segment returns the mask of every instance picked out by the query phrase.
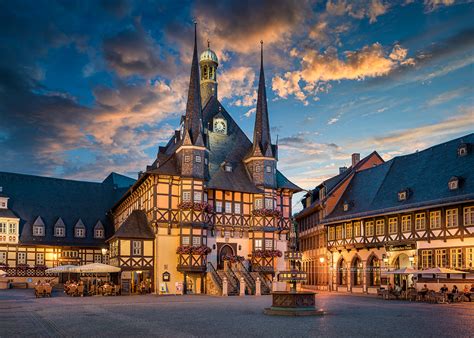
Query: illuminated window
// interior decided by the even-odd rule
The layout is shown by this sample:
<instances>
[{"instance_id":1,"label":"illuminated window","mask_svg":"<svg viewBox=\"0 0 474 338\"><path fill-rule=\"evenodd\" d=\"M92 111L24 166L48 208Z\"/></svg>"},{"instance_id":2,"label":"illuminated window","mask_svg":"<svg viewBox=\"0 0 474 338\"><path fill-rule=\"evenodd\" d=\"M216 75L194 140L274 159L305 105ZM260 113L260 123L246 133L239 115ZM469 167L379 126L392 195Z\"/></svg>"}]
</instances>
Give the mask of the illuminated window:
<instances>
[{"instance_id":1,"label":"illuminated window","mask_svg":"<svg viewBox=\"0 0 474 338\"><path fill-rule=\"evenodd\" d=\"M353 226L354 237L360 237L361 235L361 222L355 222L354 221Z\"/></svg>"},{"instance_id":2,"label":"illuminated window","mask_svg":"<svg viewBox=\"0 0 474 338\"><path fill-rule=\"evenodd\" d=\"M415 215L415 230L424 230L426 226L426 222L425 213L420 213Z\"/></svg>"},{"instance_id":3,"label":"illuminated window","mask_svg":"<svg viewBox=\"0 0 474 338\"><path fill-rule=\"evenodd\" d=\"M376 235L381 236L379 235L384 235L384 220L377 220L376 223Z\"/></svg>"},{"instance_id":4,"label":"illuminated window","mask_svg":"<svg viewBox=\"0 0 474 338\"><path fill-rule=\"evenodd\" d=\"M328 232L329 230L328 238L329 236L329 240L331 240L331 241L335 239L335 228L333 227L329 227Z\"/></svg>"},{"instance_id":5,"label":"illuminated window","mask_svg":"<svg viewBox=\"0 0 474 338\"><path fill-rule=\"evenodd\" d=\"M0 233L2 234L6 234L7 232L7 223L0 223Z\"/></svg>"},{"instance_id":6,"label":"illuminated window","mask_svg":"<svg viewBox=\"0 0 474 338\"><path fill-rule=\"evenodd\" d=\"M388 230L390 234L396 234L398 231L398 218L396 217L392 217L394 218L389 218L388 223Z\"/></svg>"},{"instance_id":7,"label":"illuminated window","mask_svg":"<svg viewBox=\"0 0 474 338\"><path fill-rule=\"evenodd\" d=\"M450 210L446 210L446 227L450 228L457 227L458 225L458 209L448 209Z\"/></svg>"},{"instance_id":8,"label":"illuminated window","mask_svg":"<svg viewBox=\"0 0 474 338\"><path fill-rule=\"evenodd\" d=\"M465 207L464 210L464 224L465 226L469 226L474 225L474 206L470 206L472 207Z\"/></svg>"},{"instance_id":9,"label":"illuminated window","mask_svg":"<svg viewBox=\"0 0 474 338\"><path fill-rule=\"evenodd\" d=\"M9 223L9 231L8 229L9 234L16 234L16 224L14 223Z\"/></svg>"},{"instance_id":10,"label":"illuminated window","mask_svg":"<svg viewBox=\"0 0 474 338\"><path fill-rule=\"evenodd\" d=\"M462 249L460 248L451 248L450 251L450 267L454 269L459 269L463 268L463 260Z\"/></svg>"},{"instance_id":11,"label":"illuminated window","mask_svg":"<svg viewBox=\"0 0 474 338\"><path fill-rule=\"evenodd\" d=\"M271 173L272 171L272 170L271 166L266 166L266 171L267 173Z\"/></svg>"},{"instance_id":12,"label":"illuminated window","mask_svg":"<svg viewBox=\"0 0 474 338\"><path fill-rule=\"evenodd\" d=\"M404 232L410 232L411 230L411 215L404 215L406 216L402 216L401 223L401 231Z\"/></svg>"},{"instance_id":13,"label":"illuminated window","mask_svg":"<svg viewBox=\"0 0 474 338\"><path fill-rule=\"evenodd\" d=\"M189 163L191 161L191 157L189 155L185 155L184 157L184 161L185 163Z\"/></svg>"},{"instance_id":14,"label":"illuminated window","mask_svg":"<svg viewBox=\"0 0 474 338\"><path fill-rule=\"evenodd\" d=\"M262 239L256 239L255 238L254 243L255 250L262 250L263 248L263 243Z\"/></svg>"},{"instance_id":15,"label":"illuminated window","mask_svg":"<svg viewBox=\"0 0 474 338\"><path fill-rule=\"evenodd\" d=\"M433 267L432 266L433 261L432 252L431 250L422 250L422 261L421 263L422 269L429 268Z\"/></svg>"},{"instance_id":16,"label":"illuminated window","mask_svg":"<svg viewBox=\"0 0 474 338\"><path fill-rule=\"evenodd\" d=\"M374 222L372 221L369 221L365 222L365 235L368 236L373 236L374 234Z\"/></svg>"},{"instance_id":17,"label":"illuminated window","mask_svg":"<svg viewBox=\"0 0 474 338\"><path fill-rule=\"evenodd\" d=\"M342 239L342 226L336 226L336 240L338 240Z\"/></svg>"},{"instance_id":18,"label":"illuminated window","mask_svg":"<svg viewBox=\"0 0 474 338\"><path fill-rule=\"evenodd\" d=\"M353 231L353 227L352 223L345 223L346 234L346 238L350 239L351 237L352 239Z\"/></svg>"},{"instance_id":19,"label":"illuminated window","mask_svg":"<svg viewBox=\"0 0 474 338\"><path fill-rule=\"evenodd\" d=\"M0 264L6 264L7 262L7 253L5 252L0 252Z\"/></svg>"},{"instance_id":20,"label":"illuminated window","mask_svg":"<svg viewBox=\"0 0 474 338\"><path fill-rule=\"evenodd\" d=\"M435 263L436 267L442 267L440 268L447 267L447 250L445 249L436 249L435 252Z\"/></svg>"},{"instance_id":21,"label":"illuminated window","mask_svg":"<svg viewBox=\"0 0 474 338\"><path fill-rule=\"evenodd\" d=\"M430 228L433 229L437 229L441 228L441 211L432 211L434 212L430 212Z\"/></svg>"}]
</instances>

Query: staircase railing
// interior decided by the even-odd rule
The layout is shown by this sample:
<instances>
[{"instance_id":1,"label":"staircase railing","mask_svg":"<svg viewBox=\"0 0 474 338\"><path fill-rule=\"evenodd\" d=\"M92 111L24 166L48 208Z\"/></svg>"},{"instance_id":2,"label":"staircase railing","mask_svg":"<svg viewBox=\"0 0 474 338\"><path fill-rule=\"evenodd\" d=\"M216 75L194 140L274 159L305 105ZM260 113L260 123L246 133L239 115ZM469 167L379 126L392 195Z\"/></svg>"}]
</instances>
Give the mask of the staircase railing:
<instances>
[{"instance_id":1,"label":"staircase railing","mask_svg":"<svg viewBox=\"0 0 474 338\"><path fill-rule=\"evenodd\" d=\"M255 293L256 286L256 282L255 280L248 270L243 264L240 260L239 263L239 265L241 269L243 275L246 280L246 282L250 287L250 288L252 291L252 293Z\"/></svg>"},{"instance_id":2,"label":"staircase railing","mask_svg":"<svg viewBox=\"0 0 474 338\"><path fill-rule=\"evenodd\" d=\"M264 274L260 272L259 271L259 275L264 284L265 284L270 291L271 293L272 289L272 280L271 280Z\"/></svg>"},{"instance_id":3,"label":"staircase railing","mask_svg":"<svg viewBox=\"0 0 474 338\"><path fill-rule=\"evenodd\" d=\"M213 265L212 262L208 262L208 266L210 267L211 276L214 280L214 281L218 286L221 290L222 292L223 286L223 282L221 278L217 272L217 271Z\"/></svg>"},{"instance_id":4,"label":"staircase railing","mask_svg":"<svg viewBox=\"0 0 474 338\"><path fill-rule=\"evenodd\" d=\"M231 268L230 265L228 270L234 279L235 279L236 283L237 292L239 292L240 288L240 281L239 279Z\"/></svg>"}]
</instances>

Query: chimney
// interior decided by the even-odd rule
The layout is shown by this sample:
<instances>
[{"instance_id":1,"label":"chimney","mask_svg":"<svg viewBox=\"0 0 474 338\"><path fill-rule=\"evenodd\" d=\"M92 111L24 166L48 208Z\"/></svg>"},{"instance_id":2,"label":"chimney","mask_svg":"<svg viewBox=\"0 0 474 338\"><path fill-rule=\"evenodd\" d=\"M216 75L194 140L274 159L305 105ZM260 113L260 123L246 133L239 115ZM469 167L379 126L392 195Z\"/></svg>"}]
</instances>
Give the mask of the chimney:
<instances>
[{"instance_id":1,"label":"chimney","mask_svg":"<svg viewBox=\"0 0 474 338\"><path fill-rule=\"evenodd\" d=\"M357 165L360 161L360 153L353 153L352 156L352 166L354 169L355 165Z\"/></svg>"},{"instance_id":2,"label":"chimney","mask_svg":"<svg viewBox=\"0 0 474 338\"><path fill-rule=\"evenodd\" d=\"M343 166L345 167L339 167L339 174L340 174L344 173L347 169L347 167Z\"/></svg>"}]
</instances>

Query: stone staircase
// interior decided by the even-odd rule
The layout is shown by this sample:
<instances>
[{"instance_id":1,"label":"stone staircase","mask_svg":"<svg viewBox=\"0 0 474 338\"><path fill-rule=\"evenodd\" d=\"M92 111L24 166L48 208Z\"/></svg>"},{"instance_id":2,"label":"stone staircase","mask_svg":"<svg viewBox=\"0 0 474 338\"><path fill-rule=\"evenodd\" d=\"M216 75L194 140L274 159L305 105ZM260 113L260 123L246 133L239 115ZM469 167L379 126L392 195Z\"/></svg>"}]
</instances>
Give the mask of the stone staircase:
<instances>
[{"instance_id":1,"label":"stone staircase","mask_svg":"<svg viewBox=\"0 0 474 338\"><path fill-rule=\"evenodd\" d=\"M221 279L222 281L226 276L228 283L227 282L228 288L227 293L229 296L234 295L239 295L240 291L240 284L238 279L236 275L230 270L225 271L223 270L218 270L217 272Z\"/></svg>"}]
</instances>

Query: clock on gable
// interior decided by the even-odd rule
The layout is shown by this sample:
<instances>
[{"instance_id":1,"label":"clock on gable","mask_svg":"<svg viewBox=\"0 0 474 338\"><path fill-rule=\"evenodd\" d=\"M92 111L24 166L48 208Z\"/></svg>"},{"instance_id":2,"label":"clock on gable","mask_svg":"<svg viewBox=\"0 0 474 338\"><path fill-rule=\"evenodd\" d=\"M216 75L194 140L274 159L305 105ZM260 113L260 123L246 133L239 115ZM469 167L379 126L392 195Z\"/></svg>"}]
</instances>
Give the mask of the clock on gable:
<instances>
[{"instance_id":1,"label":"clock on gable","mask_svg":"<svg viewBox=\"0 0 474 338\"><path fill-rule=\"evenodd\" d=\"M226 134L227 134L227 122L225 119L221 118L215 118L213 122L213 130L215 133Z\"/></svg>"}]
</instances>

